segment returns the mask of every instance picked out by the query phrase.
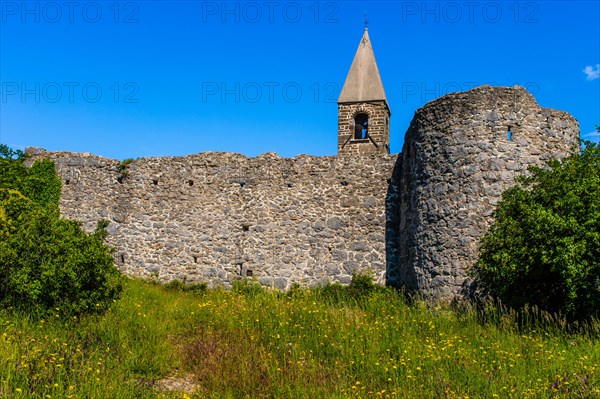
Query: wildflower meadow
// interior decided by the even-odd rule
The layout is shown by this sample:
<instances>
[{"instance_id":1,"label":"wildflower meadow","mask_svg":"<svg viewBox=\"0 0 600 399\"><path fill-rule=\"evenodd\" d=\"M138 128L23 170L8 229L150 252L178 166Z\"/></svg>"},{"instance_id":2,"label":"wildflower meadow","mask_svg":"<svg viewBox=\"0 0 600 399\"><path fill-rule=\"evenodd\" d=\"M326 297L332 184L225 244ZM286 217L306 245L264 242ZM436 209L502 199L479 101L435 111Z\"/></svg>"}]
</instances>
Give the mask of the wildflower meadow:
<instances>
[{"instance_id":1,"label":"wildflower meadow","mask_svg":"<svg viewBox=\"0 0 600 399\"><path fill-rule=\"evenodd\" d=\"M138 280L127 280L122 295L106 313L64 318L57 307L54 317L43 318L10 309L0 310L0 397L9 398L372 398L600 398L600 324L594 321L575 330L555 318L530 310L529 318L494 307L432 305L417 299L407 299L400 292L378 286L361 292L338 286L307 289L296 288L286 293L260 288L251 282L240 282L231 290L188 287L181 284L162 285Z\"/></svg>"}]
</instances>

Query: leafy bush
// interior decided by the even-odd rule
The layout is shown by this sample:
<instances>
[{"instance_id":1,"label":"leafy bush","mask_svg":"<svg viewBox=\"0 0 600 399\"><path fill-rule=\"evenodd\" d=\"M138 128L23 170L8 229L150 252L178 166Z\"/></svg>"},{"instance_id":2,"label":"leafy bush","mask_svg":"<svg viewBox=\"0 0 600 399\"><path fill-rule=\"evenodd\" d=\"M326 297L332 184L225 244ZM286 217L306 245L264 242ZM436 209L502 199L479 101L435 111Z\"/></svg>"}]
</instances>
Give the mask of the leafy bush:
<instances>
[{"instance_id":1,"label":"leafy bush","mask_svg":"<svg viewBox=\"0 0 600 399\"><path fill-rule=\"evenodd\" d=\"M263 292L263 288L260 282L254 278L241 278L241 279L233 281L232 286L232 291L241 294L248 296L255 296Z\"/></svg>"},{"instance_id":2,"label":"leafy bush","mask_svg":"<svg viewBox=\"0 0 600 399\"><path fill-rule=\"evenodd\" d=\"M56 174L54 164L51 160L36 161L30 168L26 166L24 162L26 157L22 151L9 149L6 145L0 144L0 187L18 191L31 200L41 205L53 205L58 206L61 192L61 183Z\"/></svg>"},{"instance_id":3,"label":"leafy bush","mask_svg":"<svg viewBox=\"0 0 600 399\"><path fill-rule=\"evenodd\" d=\"M373 278L370 274L353 273L350 284L346 286L338 283L328 284L319 289L318 291L323 298L334 303L355 303L371 296L376 293L385 291L387 289L374 283Z\"/></svg>"},{"instance_id":4,"label":"leafy bush","mask_svg":"<svg viewBox=\"0 0 600 399\"><path fill-rule=\"evenodd\" d=\"M600 315L600 146L585 141L582 151L563 160L550 162L547 168L530 168L530 177L522 177L516 186L506 191L495 213L495 222L483 238L479 258L473 270L473 274L480 287L513 308L521 309L527 305L537 306L540 310L565 314L569 320L581 320Z\"/></svg>"},{"instance_id":5,"label":"leafy bush","mask_svg":"<svg viewBox=\"0 0 600 399\"><path fill-rule=\"evenodd\" d=\"M369 274L353 273L351 281L347 288L349 294L355 297L366 297L382 290L382 287L374 283L373 275Z\"/></svg>"},{"instance_id":6,"label":"leafy bush","mask_svg":"<svg viewBox=\"0 0 600 399\"><path fill-rule=\"evenodd\" d=\"M54 171L54 163L47 161L37 162L29 169L23 163L24 157L4 146L0 150L0 253L0 305L28 310L37 309L41 312L57 308L66 314L76 314L105 310L120 293L122 285L121 276L115 267L111 249L104 244L106 223L100 223L94 234L85 233L78 222L61 219L58 208L58 201L60 193L60 181Z\"/></svg>"}]
</instances>

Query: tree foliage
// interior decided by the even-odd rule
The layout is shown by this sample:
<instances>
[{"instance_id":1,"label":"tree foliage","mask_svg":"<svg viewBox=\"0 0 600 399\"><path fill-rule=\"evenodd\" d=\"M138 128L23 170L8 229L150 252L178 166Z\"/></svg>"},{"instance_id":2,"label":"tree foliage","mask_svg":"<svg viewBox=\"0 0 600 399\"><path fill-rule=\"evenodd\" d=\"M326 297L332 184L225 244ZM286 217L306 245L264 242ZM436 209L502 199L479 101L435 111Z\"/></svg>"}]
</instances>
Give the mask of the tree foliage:
<instances>
[{"instance_id":1,"label":"tree foliage","mask_svg":"<svg viewBox=\"0 0 600 399\"><path fill-rule=\"evenodd\" d=\"M2 145L0 149L0 305L26 309L38 308L42 311L59 308L64 314L76 314L105 310L119 294L122 284L111 254L112 250L104 242L107 233L101 225L93 235L85 233L78 222L61 219L58 207L61 185L51 161L37 161L30 168L24 164L25 154Z\"/></svg>"},{"instance_id":2,"label":"tree foliage","mask_svg":"<svg viewBox=\"0 0 600 399\"><path fill-rule=\"evenodd\" d=\"M0 144L0 187L19 191L26 197L41 205L53 205L58 206L61 192L61 183L56 174L54 164L51 160L36 161L30 168L25 165L26 156L21 150L14 150L3 144Z\"/></svg>"},{"instance_id":3,"label":"tree foliage","mask_svg":"<svg viewBox=\"0 0 600 399\"><path fill-rule=\"evenodd\" d=\"M503 193L503 197L495 212L495 222L483 238L479 258L473 270L473 274L480 287L500 299L506 304L517 309L533 304L543 310L564 314L571 320L581 320L600 315L600 146L590 142L585 142L581 152L572 155L561 161L551 161L546 168L530 167L530 175L519 179L517 185Z\"/></svg>"}]
</instances>

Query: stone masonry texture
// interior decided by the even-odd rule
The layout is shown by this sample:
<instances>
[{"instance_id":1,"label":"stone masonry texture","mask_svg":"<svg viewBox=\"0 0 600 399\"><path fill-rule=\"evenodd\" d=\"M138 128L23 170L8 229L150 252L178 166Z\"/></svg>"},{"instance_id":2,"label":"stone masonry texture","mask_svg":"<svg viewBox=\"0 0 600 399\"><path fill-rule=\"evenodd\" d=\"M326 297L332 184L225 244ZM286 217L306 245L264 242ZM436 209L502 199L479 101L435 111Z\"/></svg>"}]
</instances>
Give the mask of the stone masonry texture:
<instances>
[{"instance_id":1,"label":"stone masonry texture","mask_svg":"<svg viewBox=\"0 0 600 399\"><path fill-rule=\"evenodd\" d=\"M388 210L388 235L397 239L388 245L388 284L405 287L440 298L448 298L469 288L468 269L477 259L479 241L493 221L493 212L504 190L514 185L515 177L525 174L529 165L543 166L551 158L563 158L578 148L579 130L577 121L568 113L540 107L532 96L522 87L497 87L483 86L469 91L449 94L427 104L417 111L406 134L403 149L396 166L393 193L397 198Z\"/></svg>"},{"instance_id":2,"label":"stone masonry texture","mask_svg":"<svg viewBox=\"0 0 600 399\"><path fill-rule=\"evenodd\" d=\"M565 157L578 146L578 122L565 112L540 107L524 88L483 86L466 92L448 94L419 108L407 132L401 155L351 153L321 157L302 155L286 159L269 152L253 159L234 153L209 152L181 157L140 158L124 168L119 161L83 153L30 151L34 156L53 159L63 183L60 206L63 217L81 221L86 231L92 231L99 220L108 220L109 244L115 247L115 262L124 274L145 277L155 276L164 281L208 282L210 286L230 286L235 279L250 275L265 285L285 290L295 283L311 286L332 282L349 283L353 272L373 272L377 282L400 286L444 299L460 293L468 282L467 270L476 260L479 240L492 222L492 213L502 194L529 165L543 165L548 159Z\"/></svg>"},{"instance_id":3,"label":"stone masonry texture","mask_svg":"<svg viewBox=\"0 0 600 399\"><path fill-rule=\"evenodd\" d=\"M390 154L390 136L389 127L390 113L385 101L370 101L361 103L343 103L338 105L338 155L347 154L359 155L375 153ZM355 117L358 113L363 113L369 115L369 126L368 131L369 139L354 139Z\"/></svg>"},{"instance_id":4,"label":"stone masonry texture","mask_svg":"<svg viewBox=\"0 0 600 399\"><path fill-rule=\"evenodd\" d=\"M164 281L175 279L228 287L237 278L251 275L267 286L285 289L295 282L308 286L330 282L348 283L353 272L374 272L378 283L385 282L385 192L397 156L331 157L298 156L289 160L268 152L253 159L239 154L211 152L181 157L140 158L128 166L126 178L121 178L120 162L88 154L57 152L43 155L53 159L64 184L60 206L64 217L81 221L86 231L92 231L99 219L108 220L109 244L116 248L115 261L121 271L129 275L146 277L155 276Z\"/></svg>"}]
</instances>

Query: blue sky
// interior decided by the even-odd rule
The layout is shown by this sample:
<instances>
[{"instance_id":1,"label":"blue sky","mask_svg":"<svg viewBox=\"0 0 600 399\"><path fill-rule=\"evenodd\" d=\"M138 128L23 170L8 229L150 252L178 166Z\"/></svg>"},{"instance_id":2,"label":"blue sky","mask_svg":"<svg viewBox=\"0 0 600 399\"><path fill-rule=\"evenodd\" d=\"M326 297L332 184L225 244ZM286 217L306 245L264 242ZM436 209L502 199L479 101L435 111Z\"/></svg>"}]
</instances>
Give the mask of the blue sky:
<instances>
[{"instance_id":1,"label":"blue sky","mask_svg":"<svg viewBox=\"0 0 600 399\"><path fill-rule=\"evenodd\" d=\"M580 121L581 136L596 141L594 126L600 123L600 9L598 1L278 1L52 1L30 2L0 0L0 142L16 147L36 146L54 150L89 152L113 158L187 154L208 151L231 151L253 156L271 151L287 157L299 154L335 155L337 150L337 99L362 34L366 11L369 32L391 109L391 151L400 152L405 132L416 109L443 94L487 84L512 86L517 83L529 89L542 106L568 111Z\"/></svg>"}]
</instances>

